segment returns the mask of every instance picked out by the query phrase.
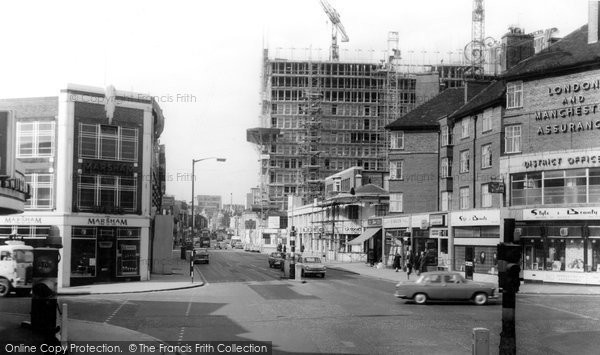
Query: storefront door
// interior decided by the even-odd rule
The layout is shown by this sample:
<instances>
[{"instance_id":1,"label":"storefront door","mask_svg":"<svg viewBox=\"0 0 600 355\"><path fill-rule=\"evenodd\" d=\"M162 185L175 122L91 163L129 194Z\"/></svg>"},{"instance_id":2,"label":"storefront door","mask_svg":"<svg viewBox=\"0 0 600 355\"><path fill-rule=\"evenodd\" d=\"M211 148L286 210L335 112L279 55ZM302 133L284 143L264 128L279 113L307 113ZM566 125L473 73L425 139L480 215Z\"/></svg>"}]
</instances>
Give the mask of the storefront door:
<instances>
[{"instance_id":1,"label":"storefront door","mask_svg":"<svg viewBox=\"0 0 600 355\"><path fill-rule=\"evenodd\" d=\"M97 281L102 282L106 282L110 281L114 278L115 272L114 268L115 264L115 229L111 228L99 228L98 232L98 268Z\"/></svg>"},{"instance_id":2,"label":"storefront door","mask_svg":"<svg viewBox=\"0 0 600 355\"><path fill-rule=\"evenodd\" d=\"M473 279L474 267L474 247L472 246L466 246L465 249L465 278L471 280Z\"/></svg>"}]
</instances>

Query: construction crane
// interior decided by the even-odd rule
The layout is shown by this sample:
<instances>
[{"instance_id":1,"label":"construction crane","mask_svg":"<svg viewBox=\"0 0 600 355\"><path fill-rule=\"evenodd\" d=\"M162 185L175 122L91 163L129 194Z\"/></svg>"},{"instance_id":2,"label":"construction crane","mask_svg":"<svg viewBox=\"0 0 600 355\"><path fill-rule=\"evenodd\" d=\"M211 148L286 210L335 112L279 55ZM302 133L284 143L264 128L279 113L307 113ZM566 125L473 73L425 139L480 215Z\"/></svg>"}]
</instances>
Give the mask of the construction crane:
<instances>
[{"instance_id":1,"label":"construction crane","mask_svg":"<svg viewBox=\"0 0 600 355\"><path fill-rule=\"evenodd\" d=\"M330 60L337 61L339 60L339 48L337 42L337 36L339 31L342 37L340 42L348 42L349 39L341 22L339 14L326 0L320 0L321 5L328 16L331 22L332 26L332 41L330 53Z\"/></svg>"}]
</instances>

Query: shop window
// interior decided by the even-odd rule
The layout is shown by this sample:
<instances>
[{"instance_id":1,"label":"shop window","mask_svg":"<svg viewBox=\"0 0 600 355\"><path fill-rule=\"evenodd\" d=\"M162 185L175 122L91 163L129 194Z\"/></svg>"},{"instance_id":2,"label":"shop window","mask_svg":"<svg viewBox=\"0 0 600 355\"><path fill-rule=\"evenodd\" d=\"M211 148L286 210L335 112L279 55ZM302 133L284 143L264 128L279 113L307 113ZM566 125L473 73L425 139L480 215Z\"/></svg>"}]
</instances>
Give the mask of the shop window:
<instances>
[{"instance_id":1,"label":"shop window","mask_svg":"<svg viewBox=\"0 0 600 355\"><path fill-rule=\"evenodd\" d=\"M527 238L523 240L524 249L523 260L523 266L525 270L544 270L544 261L545 257L544 248L544 244L541 238Z\"/></svg>"},{"instance_id":2,"label":"shop window","mask_svg":"<svg viewBox=\"0 0 600 355\"><path fill-rule=\"evenodd\" d=\"M493 274L497 274L497 247L475 247L474 252L474 273Z\"/></svg>"},{"instance_id":3,"label":"shop window","mask_svg":"<svg viewBox=\"0 0 600 355\"><path fill-rule=\"evenodd\" d=\"M565 271L565 239L552 238L548 238L548 248L546 253L547 257L545 265L545 270L552 271Z\"/></svg>"},{"instance_id":4,"label":"shop window","mask_svg":"<svg viewBox=\"0 0 600 355\"><path fill-rule=\"evenodd\" d=\"M96 273L97 257L95 228L85 228L73 227L72 231L71 250L71 277L95 277Z\"/></svg>"},{"instance_id":5,"label":"shop window","mask_svg":"<svg viewBox=\"0 0 600 355\"><path fill-rule=\"evenodd\" d=\"M588 254L588 266L589 264L588 270L596 272L600 272L600 238L592 238L588 240L587 250Z\"/></svg>"},{"instance_id":6,"label":"shop window","mask_svg":"<svg viewBox=\"0 0 600 355\"><path fill-rule=\"evenodd\" d=\"M139 275L140 257L140 228L119 228L117 231L117 247L116 251L117 253L116 257L117 267L117 276L135 276Z\"/></svg>"}]
</instances>

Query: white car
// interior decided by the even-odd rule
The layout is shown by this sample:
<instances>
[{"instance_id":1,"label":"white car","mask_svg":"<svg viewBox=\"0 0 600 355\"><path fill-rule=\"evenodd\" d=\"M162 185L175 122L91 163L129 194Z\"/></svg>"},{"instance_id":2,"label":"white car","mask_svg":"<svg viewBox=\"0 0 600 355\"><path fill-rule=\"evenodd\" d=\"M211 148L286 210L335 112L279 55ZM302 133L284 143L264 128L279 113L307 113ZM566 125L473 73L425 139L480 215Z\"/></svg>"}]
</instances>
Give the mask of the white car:
<instances>
[{"instance_id":1,"label":"white car","mask_svg":"<svg viewBox=\"0 0 600 355\"><path fill-rule=\"evenodd\" d=\"M310 256L300 256L297 263L301 264L301 276L303 277L306 275L319 275L323 278L325 278L326 271L326 267L321 261L320 257Z\"/></svg>"}]
</instances>

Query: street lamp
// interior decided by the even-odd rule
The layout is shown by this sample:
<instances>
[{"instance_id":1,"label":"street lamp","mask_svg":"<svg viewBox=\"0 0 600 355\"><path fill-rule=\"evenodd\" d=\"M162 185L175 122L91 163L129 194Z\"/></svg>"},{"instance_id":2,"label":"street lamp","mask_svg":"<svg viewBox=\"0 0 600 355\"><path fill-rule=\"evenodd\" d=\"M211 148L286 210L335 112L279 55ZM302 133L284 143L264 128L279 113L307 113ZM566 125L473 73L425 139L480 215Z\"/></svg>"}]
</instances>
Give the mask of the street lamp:
<instances>
[{"instance_id":1,"label":"street lamp","mask_svg":"<svg viewBox=\"0 0 600 355\"><path fill-rule=\"evenodd\" d=\"M195 218L194 207L194 203L195 195L194 197L195 169L195 163L206 160L215 159L219 162L225 162L227 158L209 157L208 158L194 159L192 161L192 201L191 205L192 215L192 241L195 234Z\"/></svg>"}]
</instances>

